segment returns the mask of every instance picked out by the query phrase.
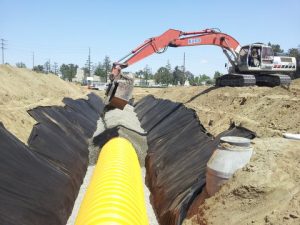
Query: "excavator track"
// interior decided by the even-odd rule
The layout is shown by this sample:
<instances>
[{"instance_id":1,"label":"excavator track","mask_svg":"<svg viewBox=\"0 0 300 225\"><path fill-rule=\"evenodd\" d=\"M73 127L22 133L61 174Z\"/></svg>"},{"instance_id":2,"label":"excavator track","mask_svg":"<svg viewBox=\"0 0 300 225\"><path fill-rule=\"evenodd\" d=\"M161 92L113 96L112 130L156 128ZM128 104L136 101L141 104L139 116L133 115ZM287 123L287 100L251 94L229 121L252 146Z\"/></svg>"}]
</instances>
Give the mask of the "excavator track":
<instances>
[{"instance_id":1,"label":"excavator track","mask_svg":"<svg viewBox=\"0 0 300 225\"><path fill-rule=\"evenodd\" d=\"M259 75L255 75L256 81L256 85L261 86L275 87L276 86L284 85L288 86L291 82L291 77L287 75L277 74L261 74Z\"/></svg>"},{"instance_id":2,"label":"excavator track","mask_svg":"<svg viewBox=\"0 0 300 225\"><path fill-rule=\"evenodd\" d=\"M233 74L227 74L220 77L216 79L216 86L218 87L222 87L226 86L235 87L252 86L256 84L256 80L254 75L246 74L235 74L231 73Z\"/></svg>"}]
</instances>

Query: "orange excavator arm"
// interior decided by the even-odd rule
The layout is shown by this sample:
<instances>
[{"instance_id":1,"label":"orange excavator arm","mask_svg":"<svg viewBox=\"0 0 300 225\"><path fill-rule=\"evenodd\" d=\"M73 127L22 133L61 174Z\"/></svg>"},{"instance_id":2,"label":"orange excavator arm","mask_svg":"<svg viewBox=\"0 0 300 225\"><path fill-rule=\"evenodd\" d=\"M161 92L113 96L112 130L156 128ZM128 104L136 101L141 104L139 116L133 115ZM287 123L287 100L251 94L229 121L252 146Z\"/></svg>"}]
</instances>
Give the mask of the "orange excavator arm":
<instances>
[{"instance_id":1,"label":"orange excavator arm","mask_svg":"<svg viewBox=\"0 0 300 225\"><path fill-rule=\"evenodd\" d=\"M119 77L122 68L125 68L149 56L154 53L161 53L165 51L168 47L181 47L201 45L213 45L221 47L223 51L233 66L237 59L237 55L240 49L240 44L234 38L227 34L219 32L215 29L206 29L201 31L191 32L183 32L178 30L170 29L161 35L156 37L151 38L146 41L117 62L113 64L112 72L111 77L112 80ZM233 55L234 59L231 58L227 51L228 51Z\"/></svg>"}]
</instances>

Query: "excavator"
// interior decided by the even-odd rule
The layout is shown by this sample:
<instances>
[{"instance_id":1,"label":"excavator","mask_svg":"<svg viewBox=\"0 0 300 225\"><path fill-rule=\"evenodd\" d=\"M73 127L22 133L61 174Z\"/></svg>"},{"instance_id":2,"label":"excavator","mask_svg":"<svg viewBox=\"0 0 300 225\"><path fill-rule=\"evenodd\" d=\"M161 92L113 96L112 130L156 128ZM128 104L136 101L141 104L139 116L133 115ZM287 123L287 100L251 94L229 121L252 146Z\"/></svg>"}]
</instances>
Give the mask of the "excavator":
<instances>
[{"instance_id":1,"label":"excavator","mask_svg":"<svg viewBox=\"0 0 300 225\"><path fill-rule=\"evenodd\" d=\"M296 71L296 60L294 57L280 56L274 56L271 46L261 43L257 43L241 46L238 41L228 34L223 33L218 29L212 28L199 31L189 32L185 32L178 30L170 29L159 36L148 39L142 44L118 61L113 64L112 70L110 76L111 82L106 93L106 104L116 108L123 109L130 99L133 88L133 80L127 77L123 77L121 71L125 68L155 53L162 53L166 51L168 47L182 47L204 45L212 45L220 47L230 63L228 70L228 74L222 76L216 79L216 87L222 87L226 86L237 87L250 86L255 85L272 87L282 85L288 85L292 82L289 75Z\"/></svg>"}]
</instances>

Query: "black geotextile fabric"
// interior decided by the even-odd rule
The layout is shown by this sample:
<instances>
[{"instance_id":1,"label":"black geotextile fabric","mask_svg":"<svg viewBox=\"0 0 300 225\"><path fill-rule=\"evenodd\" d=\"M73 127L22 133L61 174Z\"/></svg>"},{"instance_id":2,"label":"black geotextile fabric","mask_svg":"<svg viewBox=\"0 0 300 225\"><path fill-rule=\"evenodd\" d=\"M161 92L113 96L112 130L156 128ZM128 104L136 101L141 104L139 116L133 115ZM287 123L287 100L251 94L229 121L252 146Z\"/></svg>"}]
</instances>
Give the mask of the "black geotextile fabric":
<instances>
[{"instance_id":1,"label":"black geotextile fabric","mask_svg":"<svg viewBox=\"0 0 300 225\"><path fill-rule=\"evenodd\" d=\"M89 94L87 100L80 99L78 100L64 99L66 106L38 107L27 112L38 122L34 127L28 141L28 147L21 142L11 134L2 126L0 126L0 166L1 170L0 179L0 224L17 225L57 225L66 224L68 218L70 214L88 165L88 138L91 138L96 128L97 121L103 111L104 105L101 99L94 94Z\"/></svg>"},{"instance_id":2,"label":"black geotextile fabric","mask_svg":"<svg viewBox=\"0 0 300 225\"><path fill-rule=\"evenodd\" d=\"M51 224L64 224L68 216L72 209L72 203L75 199L75 195L70 177L49 163L45 158L33 153L31 150L5 129L0 123L0 169L1 173L0 178L0 224L11 225L15 225L19 224L26 225Z\"/></svg>"},{"instance_id":3,"label":"black geotextile fabric","mask_svg":"<svg viewBox=\"0 0 300 225\"><path fill-rule=\"evenodd\" d=\"M179 103L175 103L168 100L161 101L161 100L155 98L153 97L155 96L149 95L148 96L142 99L139 103L135 105L135 112L136 112L139 119L144 130L149 131L174 111L179 107L182 105ZM161 109L158 114L157 109Z\"/></svg>"},{"instance_id":4,"label":"black geotextile fabric","mask_svg":"<svg viewBox=\"0 0 300 225\"><path fill-rule=\"evenodd\" d=\"M215 138L207 132L199 120L194 110L190 109L179 103L174 103L168 100L157 99L150 95L140 100L135 106L135 110L143 128L148 133L147 140L149 146L146 159L146 180L151 192L151 200L154 206L160 224L165 225L181 224L186 215L188 209L194 199L201 191L205 183L206 165L214 149L217 147L220 137L232 135L251 138L255 137L254 133L244 128L232 126L229 130L222 133Z\"/></svg>"}]
</instances>

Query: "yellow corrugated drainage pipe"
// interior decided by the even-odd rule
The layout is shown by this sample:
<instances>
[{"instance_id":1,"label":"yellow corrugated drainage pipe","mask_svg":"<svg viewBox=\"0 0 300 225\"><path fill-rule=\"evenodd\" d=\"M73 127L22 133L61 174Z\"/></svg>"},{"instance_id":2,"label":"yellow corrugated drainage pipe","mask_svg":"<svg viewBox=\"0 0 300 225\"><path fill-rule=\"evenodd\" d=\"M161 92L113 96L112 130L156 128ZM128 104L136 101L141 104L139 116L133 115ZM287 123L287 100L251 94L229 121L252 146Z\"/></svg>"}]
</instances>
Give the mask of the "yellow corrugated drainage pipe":
<instances>
[{"instance_id":1,"label":"yellow corrugated drainage pipe","mask_svg":"<svg viewBox=\"0 0 300 225\"><path fill-rule=\"evenodd\" d=\"M90 183L80 208L75 224L80 225L144 225L149 224L146 211L141 171L136 153L132 145L127 139L117 137L119 138L114 138L107 142L102 149Z\"/></svg>"}]
</instances>

